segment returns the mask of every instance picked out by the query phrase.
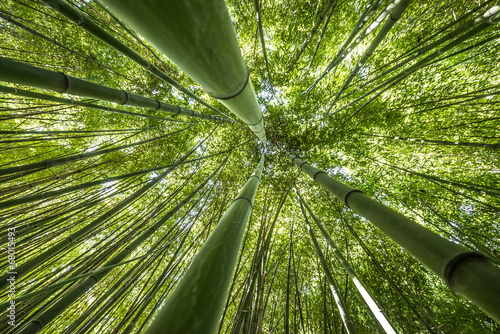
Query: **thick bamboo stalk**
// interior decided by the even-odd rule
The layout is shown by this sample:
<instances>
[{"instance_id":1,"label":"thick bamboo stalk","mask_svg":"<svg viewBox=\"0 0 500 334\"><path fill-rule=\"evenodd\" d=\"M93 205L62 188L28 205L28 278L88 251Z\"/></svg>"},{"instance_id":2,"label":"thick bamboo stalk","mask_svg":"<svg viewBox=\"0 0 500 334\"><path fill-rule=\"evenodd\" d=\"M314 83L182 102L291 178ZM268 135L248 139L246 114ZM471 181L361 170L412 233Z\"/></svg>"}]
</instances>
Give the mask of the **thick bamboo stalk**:
<instances>
[{"instance_id":1,"label":"thick bamboo stalk","mask_svg":"<svg viewBox=\"0 0 500 334\"><path fill-rule=\"evenodd\" d=\"M474 303L498 322L500 322L500 268L496 266L488 259L478 253L470 251L464 247L447 240L380 203L370 198L360 191L343 184L291 154L287 154L288 159L314 180L357 213L366 218L397 243L403 247L420 262L445 281L451 290L462 295Z\"/></svg>"},{"instance_id":2,"label":"thick bamboo stalk","mask_svg":"<svg viewBox=\"0 0 500 334\"><path fill-rule=\"evenodd\" d=\"M148 61L114 37L96 24L87 16L62 0L44 0L45 3L80 27L115 49L160 79L174 87L181 92L192 98L201 104L227 117L227 116L195 95L173 79L160 69Z\"/></svg>"},{"instance_id":3,"label":"thick bamboo stalk","mask_svg":"<svg viewBox=\"0 0 500 334\"><path fill-rule=\"evenodd\" d=\"M94 83L70 76L63 73L40 68L27 64L15 61L8 58L0 57L0 80L53 91L57 92L86 97L119 104L157 110L205 119L217 120L226 122L227 121L216 116L201 114L194 111L162 102L156 99L144 97L121 90Z\"/></svg>"},{"instance_id":4,"label":"thick bamboo stalk","mask_svg":"<svg viewBox=\"0 0 500 334\"><path fill-rule=\"evenodd\" d=\"M204 88L205 91L218 100L247 124L250 128L261 141L266 142L266 138L262 112L258 104L245 62L241 55L237 39L224 0L207 1L203 0L175 1L147 0L140 2L132 0L101 0L109 9L161 51Z\"/></svg>"},{"instance_id":5,"label":"thick bamboo stalk","mask_svg":"<svg viewBox=\"0 0 500 334\"><path fill-rule=\"evenodd\" d=\"M364 301L365 301L371 312L376 319L380 324L386 333L396 334L396 332L385 316L382 312L380 307L377 304L362 282L359 278L354 270L345 258L319 221L297 190L296 191L302 204L308 212L333 251L335 255L350 277Z\"/></svg>"},{"instance_id":6,"label":"thick bamboo stalk","mask_svg":"<svg viewBox=\"0 0 500 334\"><path fill-rule=\"evenodd\" d=\"M145 333L164 333L166 328L171 333L217 333L219 322L227 297L228 292L247 222L250 217L254 200L262 173L264 157L263 155L254 173L249 179L211 234L196 256L191 265L177 284L174 290L168 297L166 302Z\"/></svg>"}]
</instances>

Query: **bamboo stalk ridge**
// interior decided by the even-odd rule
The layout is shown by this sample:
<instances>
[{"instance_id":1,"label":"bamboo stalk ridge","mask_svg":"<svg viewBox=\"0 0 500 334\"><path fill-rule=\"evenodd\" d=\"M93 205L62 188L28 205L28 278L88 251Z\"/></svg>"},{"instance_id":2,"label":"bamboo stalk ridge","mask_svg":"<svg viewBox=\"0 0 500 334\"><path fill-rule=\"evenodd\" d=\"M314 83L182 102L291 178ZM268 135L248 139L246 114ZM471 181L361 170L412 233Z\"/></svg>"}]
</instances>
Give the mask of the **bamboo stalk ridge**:
<instances>
[{"instance_id":1,"label":"bamboo stalk ridge","mask_svg":"<svg viewBox=\"0 0 500 334\"><path fill-rule=\"evenodd\" d=\"M201 0L187 1L175 1L147 0L140 2L129 0L125 1L107 0L101 0L109 9L163 53L199 84L203 87L205 91L218 100L250 127L250 128L261 141L267 142L264 126L263 115L256 97L246 64L241 54L237 39L224 0L208 1ZM155 13L165 13L159 16Z\"/></svg>"},{"instance_id":2,"label":"bamboo stalk ridge","mask_svg":"<svg viewBox=\"0 0 500 334\"><path fill-rule=\"evenodd\" d=\"M263 154L257 167L230 206L195 257L192 263L169 296L165 304L159 312L147 330L146 334L164 333L167 328L169 333L177 333L182 334L187 333L194 334L217 333L219 322L228 294L232 276L237 262L238 251L241 246L246 226L252 212L253 204L262 174L264 159Z\"/></svg>"},{"instance_id":3,"label":"bamboo stalk ridge","mask_svg":"<svg viewBox=\"0 0 500 334\"><path fill-rule=\"evenodd\" d=\"M445 281L451 290L467 298L500 323L500 269L484 256L478 253L470 251L464 247L447 240L386 206L370 198L362 192L346 185L334 179L324 172L317 169L292 154L287 153L287 158L320 185L344 203L354 211L367 219L397 243L404 248L420 262Z\"/></svg>"}]
</instances>

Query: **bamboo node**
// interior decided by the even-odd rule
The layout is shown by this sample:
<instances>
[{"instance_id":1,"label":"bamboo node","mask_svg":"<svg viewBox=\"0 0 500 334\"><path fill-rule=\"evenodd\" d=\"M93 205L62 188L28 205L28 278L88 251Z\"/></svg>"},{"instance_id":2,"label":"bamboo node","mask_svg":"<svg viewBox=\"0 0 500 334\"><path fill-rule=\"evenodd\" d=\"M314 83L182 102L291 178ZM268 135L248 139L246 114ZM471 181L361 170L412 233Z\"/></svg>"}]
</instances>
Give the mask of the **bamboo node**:
<instances>
[{"instance_id":1,"label":"bamboo node","mask_svg":"<svg viewBox=\"0 0 500 334\"><path fill-rule=\"evenodd\" d=\"M443 278L449 289L455 292L451 278L458 264L462 261L466 259L471 257L475 257L485 259L487 259L487 257L479 253L475 252L465 252L457 255L447 262L446 266L445 266Z\"/></svg>"},{"instance_id":2,"label":"bamboo node","mask_svg":"<svg viewBox=\"0 0 500 334\"><path fill-rule=\"evenodd\" d=\"M249 80L249 71L247 66L245 66L245 71L246 73L245 78L241 86L234 92L227 95L218 97L213 94L209 92L208 93L214 98L218 100L228 100L233 98L236 97L242 93L248 84Z\"/></svg>"}]
</instances>

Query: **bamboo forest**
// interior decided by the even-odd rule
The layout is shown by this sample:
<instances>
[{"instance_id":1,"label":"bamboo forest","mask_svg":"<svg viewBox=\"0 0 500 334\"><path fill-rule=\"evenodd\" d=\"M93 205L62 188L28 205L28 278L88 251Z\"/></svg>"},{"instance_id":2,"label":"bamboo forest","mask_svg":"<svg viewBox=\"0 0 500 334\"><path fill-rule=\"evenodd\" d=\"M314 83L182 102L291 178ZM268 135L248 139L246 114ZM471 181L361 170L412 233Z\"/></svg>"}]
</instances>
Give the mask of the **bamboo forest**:
<instances>
[{"instance_id":1,"label":"bamboo forest","mask_svg":"<svg viewBox=\"0 0 500 334\"><path fill-rule=\"evenodd\" d=\"M30 334L35 333L200 333L320 333L330 334L413 333L458 334L500 333L500 0L1 0L0 13L0 333Z\"/></svg>"}]
</instances>

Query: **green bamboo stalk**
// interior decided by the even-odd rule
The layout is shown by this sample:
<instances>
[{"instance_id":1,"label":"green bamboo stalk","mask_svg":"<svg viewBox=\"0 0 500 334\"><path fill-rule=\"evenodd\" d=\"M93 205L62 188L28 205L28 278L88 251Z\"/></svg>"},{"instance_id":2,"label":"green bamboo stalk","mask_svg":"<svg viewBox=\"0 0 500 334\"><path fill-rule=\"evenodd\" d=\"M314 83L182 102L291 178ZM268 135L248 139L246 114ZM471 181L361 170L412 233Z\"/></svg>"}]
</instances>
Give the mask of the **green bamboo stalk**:
<instances>
[{"instance_id":1,"label":"green bamboo stalk","mask_svg":"<svg viewBox=\"0 0 500 334\"><path fill-rule=\"evenodd\" d=\"M296 191L302 204L306 209L323 236L327 241L333 252L350 277L357 289L359 293L366 303L375 318L374 320L378 321L386 333L396 334L396 332L385 316L382 312L380 307L377 304L362 282L359 278L354 270L345 258L319 221L297 190Z\"/></svg>"},{"instance_id":2,"label":"green bamboo stalk","mask_svg":"<svg viewBox=\"0 0 500 334\"><path fill-rule=\"evenodd\" d=\"M367 219L397 243L403 247L420 262L445 281L451 290L467 298L500 323L500 268L496 266L488 259L479 253L473 252L462 246L449 241L380 203L370 198L360 191L343 184L332 178L327 174L315 168L293 155L288 153L288 159L319 184L348 206L354 211Z\"/></svg>"},{"instance_id":3,"label":"green bamboo stalk","mask_svg":"<svg viewBox=\"0 0 500 334\"><path fill-rule=\"evenodd\" d=\"M163 111L179 115L179 114L198 118L215 120L225 122L227 121L215 116L201 114L188 109L168 104L152 98L148 98L121 90L112 88L67 75L63 73L40 68L27 64L15 61L8 58L0 57L0 80L4 81L62 93L86 97L119 104Z\"/></svg>"},{"instance_id":4,"label":"green bamboo stalk","mask_svg":"<svg viewBox=\"0 0 500 334\"><path fill-rule=\"evenodd\" d=\"M101 0L116 15L166 55L187 74L202 86L207 93L218 100L247 124L250 128L261 141L266 142L266 138L262 112L258 104L245 62L241 55L237 39L224 0L206 1L202 0L169 2L158 0L147 0L140 3L132 0Z\"/></svg>"},{"instance_id":5,"label":"green bamboo stalk","mask_svg":"<svg viewBox=\"0 0 500 334\"><path fill-rule=\"evenodd\" d=\"M69 99L34 92L17 88L0 85L0 92L27 97L39 99L54 102L94 109L99 110L122 114L129 115L137 117L142 117L167 121L183 123L194 124L187 122L161 117L152 115L132 112L115 108L107 107L91 103L76 101Z\"/></svg>"},{"instance_id":6,"label":"green bamboo stalk","mask_svg":"<svg viewBox=\"0 0 500 334\"><path fill-rule=\"evenodd\" d=\"M146 331L147 334L158 333L164 333L166 327L172 333L217 333L219 320L223 310L231 280L247 222L250 217L254 200L262 173L264 159L263 155L254 173L249 179L198 253L189 268L180 280L162 308Z\"/></svg>"},{"instance_id":7,"label":"green bamboo stalk","mask_svg":"<svg viewBox=\"0 0 500 334\"><path fill-rule=\"evenodd\" d=\"M301 201L299 201L301 210L306 224L306 227L311 237L317 255L319 259L324 272L329 284L330 289L335 301L337 305L338 310L342 319L343 324L349 334L356 334L357 330L351 317L348 309L345 303L340 289L337 282L333 277L328 266L320 247L308 220Z\"/></svg>"},{"instance_id":8,"label":"green bamboo stalk","mask_svg":"<svg viewBox=\"0 0 500 334\"><path fill-rule=\"evenodd\" d=\"M78 26L118 51L163 81L166 82L181 92L192 98L199 103L224 116L229 118L229 117L217 109L207 103L177 82L160 69L146 60L138 54L93 22L90 18L63 1L61 0L42 0L48 5L70 20Z\"/></svg>"}]
</instances>

